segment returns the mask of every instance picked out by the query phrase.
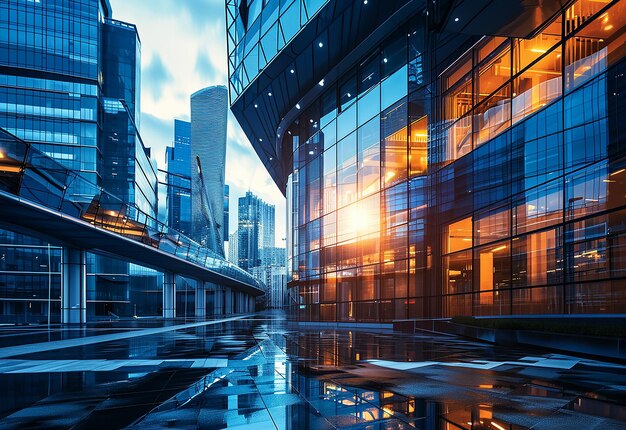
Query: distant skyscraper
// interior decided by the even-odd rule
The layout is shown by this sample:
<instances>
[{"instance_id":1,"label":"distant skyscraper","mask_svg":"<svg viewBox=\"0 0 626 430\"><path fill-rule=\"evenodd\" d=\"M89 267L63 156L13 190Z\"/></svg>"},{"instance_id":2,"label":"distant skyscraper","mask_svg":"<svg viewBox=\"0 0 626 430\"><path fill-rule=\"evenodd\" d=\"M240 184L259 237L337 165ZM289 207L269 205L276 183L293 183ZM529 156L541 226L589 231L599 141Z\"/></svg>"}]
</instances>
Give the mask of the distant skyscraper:
<instances>
[{"instance_id":1,"label":"distant skyscraper","mask_svg":"<svg viewBox=\"0 0 626 430\"><path fill-rule=\"evenodd\" d=\"M286 266L286 248L266 247L261 250L260 254L261 258L261 264L265 266L273 266L271 265Z\"/></svg>"},{"instance_id":2,"label":"distant skyscraper","mask_svg":"<svg viewBox=\"0 0 626 430\"><path fill-rule=\"evenodd\" d=\"M166 147L167 167L167 197L168 225L174 229L186 235L190 235L191 231L191 165L190 161L191 157L191 125L189 121L174 120L174 147Z\"/></svg>"},{"instance_id":3,"label":"distant skyscraper","mask_svg":"<svg viewBox=\"0 0 626 430\"><path fill-rule=\"evenodd\" d=\"M224 229L224 183L225 169L228 98L226 86L213 86L198 91L191 96L191 168L192 176L191 180L192 196L191 200L192 214L192 225L191 234L194 239L217 252L223 254L224 235L228 233Z\"/></svg>"},{"instance_id":4,"label":"distant skyscraper","mask_svg":"<svg viewBox=\"0 0 626 430\"><path fill-rule=\"evenodd\" d=\"M275 210L274 206L268 204L248 191L244 197L239 198L238 213L238 230L239 266L246 270L262 265L262 253L264 249L273 248L275 242L274 238L275 232Z\"/></svg>"},{"instance_id":5,"label":"distant skyscraper","mask_svg":"<svg viewBox=\"0 0 626 430\"><path fill-rule=\"evenodd\" d=\"M267 308L282 308L285 306L286 286L286 265L263 265L256 267L250 268L249 271L254 278L262 284L265 291L265 303ZM281 248L284 253L286 248Z\"/></svg>"},{"instance_id":6,"label":"distant skyscraper","mask_svg":"<svg viewBox=\"0 0 626 430\"><path fill-rule=\"evenodd\" d=\"M224 212L223 231L223 235L224 241L229 241L229 211L230 213L229 206L230 208L229 199L229 185L224 185L224 202L223 207Z\"/></svg>"},{"instance_id":7,"label":"distant skyscraper","mask_svg":"<svg viewBox=\"0 0 626 430\"><path fill-rule=\"evenodd\" d=\"M238 235L239 233L237 229L235 232L229 235L228 248L228 261L238 265L239 254L238 253L239 250L238 245Z\"/></svg>"}]
</instances>

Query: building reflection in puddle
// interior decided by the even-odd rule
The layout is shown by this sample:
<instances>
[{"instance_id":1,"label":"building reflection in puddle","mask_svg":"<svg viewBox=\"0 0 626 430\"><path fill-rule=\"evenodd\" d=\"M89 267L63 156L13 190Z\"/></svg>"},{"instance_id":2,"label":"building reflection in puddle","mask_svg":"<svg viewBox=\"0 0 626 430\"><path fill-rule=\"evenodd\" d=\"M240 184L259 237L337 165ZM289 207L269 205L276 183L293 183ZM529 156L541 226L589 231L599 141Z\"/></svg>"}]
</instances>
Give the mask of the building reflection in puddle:
<instances>
[{"instance_id":1,"label":"building reflection in puddle","mask_svg":"<svg viewBox=\"0 0 626 430\"><path fill-rule=\"evenodd\" d=\"M402 335L398 333L356 330L310 329L260 319L215 330L196 329L124 342L112 342L80 350L63 350L28 359L47 360L96 358L105 359L153 360L168 357L168 362L148 369L129 366L123 371L0 374L0 379L15 398L4 397L6 408L0 419L1 428L23 428L34 423L45 424L66 416L68 408L75 410L73 425L101 419L108 413L119 415L119 407L107 411L103 405L119 405L122 400L127 415L117 423L148 429L158 427L223 429L244 426L261 429L321 429L344 428L356 429L481 430L521 430L553 422L551 429L588 428L590 422L626 420L626 409L618 391L611 399L603 385L626 386L626 375L620 366L552 354L533 356L528 351L499 348L454 337ZM208 368L185 367L183 360L200 360L204 358L228 360L226 367ZM553 363L554 367L542 366L540 360ZM391 367L378 365L386 359ZM569 367L578 362L584 369Z\"/></svg>"}]
</instances>

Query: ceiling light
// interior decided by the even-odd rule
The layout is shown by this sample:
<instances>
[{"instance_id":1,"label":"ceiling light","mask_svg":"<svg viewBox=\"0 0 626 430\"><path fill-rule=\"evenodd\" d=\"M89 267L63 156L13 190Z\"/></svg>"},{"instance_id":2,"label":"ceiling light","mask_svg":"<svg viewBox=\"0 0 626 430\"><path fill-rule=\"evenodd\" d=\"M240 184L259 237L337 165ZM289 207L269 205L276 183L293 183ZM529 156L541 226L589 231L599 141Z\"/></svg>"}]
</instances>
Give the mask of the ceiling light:
<instances>
[{"instance_id":1,"label":"ceiling light","mask_svg":"<svg viewBox=\"0 0 626 430\"><path fill-rule=\"evenodd\" d=\"M351 93L348 92L347 95L348 99L349 98L351 97Z\"/></svg>"},{"instance_id":2,"label":"ceiling light","mask_svg":"<svg viewBox=\"0 0 626 430\"><path fill-rule=\"evenodd\" d=\"M294 68L293 70L292 68L290 71L291 74L294 74L295 72Z\"/></svg>"},{"instance_id":3,"label":"ceiling light","mask_svg":"<svg viewBox=\"0 0 626 430\"><path fill-rule=\"evenodd\" d=\"M258 108L258 104L254 104L254 108Z\"/></svg>"},{"instance_id":4,"label":"ceiling light","mask_svg":"<svg viewBox=\"0 0 626 430\"><path fill-rule=\"evenodd\" d=\"M270 92L268 92L268 96L271 97L272 97L272 93Z\"/></svg>"},{"instance_id":5,"label":"ceiling light","mask_svg":"<svg viewBox=\"0 0 626 430\"><path fill-rule=\"evenodd\" d=\"M368 0L364 0L363 3L363 4L367 5L368 4Z\"/></svg>"},{"instance_id":6,"label":"ceiling light","mask_svg":"<svg viewBox=\"0 0 626 430\"><path fill-rule=\"evenodd\" d=\"M313 123L313 119L310 119L310 123Z\"/></svg>"},{"instance_id":7,"label":"ceiling light","mask_svg":"<svg viewBox=\"0 0 626 430\"><path fill-rule=\"evenodd\" d=\"M459 20L459 18L457 17L453 20L456 22L460 21Z\"/></svg>"},{"instance_id":8,"label":"ceiling light","mask_svg":"<svg viewBox=\"0 0 626 430\"><path fill-rule=\"evenodd\" d=\"M295 107L298 109L300 109L300 105L297 103Z\"/></svg>"},{"instance_id":9,"label":"ceiling light","mask_svg":"<svg viewBox=\"0 0 626 430\"><path fill-rule=\"evenodd\" d=\"M385 57L383 60L384 63L387 63L388 61L387 57L386 59Z\"/></svg>"},{"instance_id":10,"label":"ceiling light","mask_svg":"<svg viewBox=\"0 0 626 430\"><path fill-rule=\"evenodd\" d=\"M320 86L324 86L324 79L322 79L319 83Z\"/></svg>"},{"instance_id":11,"label":"ceiling light","mask_svg":"<svg viewBox=\"0 0 626 430\"><path fill-rule=\"evenodd\" d=\"M263 139L261 138L258 139L260 140L258 141L263 142Z\"/></svg>"},{"instance_id":12,"label":"ceiling light","mask_svg":"<svg viewBox=\"0 0 626 430\"><path fill-rule=\"evenodd\" d=\"M323 46L324 46L322 42L319 42L318 45L321 49Z\"/></svg>"},{"instance_id":13,"label":"ceiling light","mask_svg":"<svg viewBox=\"0 0 626 430\"><path fill-rule=\"evenodd\" d=\"M312 151L309 151L309 155L314 155L314 151L310 150Z\"/></svg>"}]
</instances>

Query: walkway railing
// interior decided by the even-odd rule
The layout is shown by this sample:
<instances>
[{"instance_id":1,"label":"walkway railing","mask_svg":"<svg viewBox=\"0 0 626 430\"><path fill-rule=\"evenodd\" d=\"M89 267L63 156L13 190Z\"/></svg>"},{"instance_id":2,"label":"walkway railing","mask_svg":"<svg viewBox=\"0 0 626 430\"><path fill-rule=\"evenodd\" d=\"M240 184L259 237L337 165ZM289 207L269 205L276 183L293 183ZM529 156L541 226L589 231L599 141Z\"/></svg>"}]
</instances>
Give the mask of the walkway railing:
<instances>
[{"instance_id":1,"label":"walkway railing","mask_svg":"<svg viewBox=\"0 0 626 430\"><path fill-rule=\"evenodd\" d=\"M128 203L109 193L76 171L67 168L29 143L22 140L0 128L0 190L20 197L45 207L88 222L97 227L145 244L253 287L259 289L257 281L244 270L226 260L221 256L166 225L133 204Z\"/></svg>"}]
</instances>

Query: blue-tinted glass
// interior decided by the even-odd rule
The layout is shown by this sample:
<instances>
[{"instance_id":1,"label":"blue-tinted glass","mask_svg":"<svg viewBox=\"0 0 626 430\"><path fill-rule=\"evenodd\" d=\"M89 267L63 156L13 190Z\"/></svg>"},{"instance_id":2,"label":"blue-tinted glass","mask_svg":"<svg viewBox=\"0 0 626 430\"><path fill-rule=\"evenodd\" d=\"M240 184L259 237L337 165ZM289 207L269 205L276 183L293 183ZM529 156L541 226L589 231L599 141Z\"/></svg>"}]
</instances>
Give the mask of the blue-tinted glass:
<instances>
[{"instance_id":1,"label":"blue-tinted glass","mask_svg":"<svg viewBox=\"0 0 626 430\"><path fill-rule=\"evenodd\" d=\"M337 119L337 139L340 139L356 129L356 114L357 108L356 104L354 104L339 115Z\"/></svg>"},{"instance_id":2,"label":"blue-tinted glass","mask_svg":"<svg viewBox=\"0 0 626 430\"><path fill-rule=\"evenodd\" d=\"M406 65L386 79L381 84L381 109L384 110L403 97L407 95L408 87L407 67Z\"/></svg>"},{"instance_id":3,"label":"blue-tinted glass","mask_svg":"<svg viewBox=\"0 0 626 430\"><path fill-rule=\"evenodd\" d=\"M285 12L280 18L280 22L283 34L285 41L289 41L298 31L300 27L300 5L299 1L295 1Z\"/></svg>"},{"instance_id":4,"label":"blue-tinted glass","mask_svg":"<svg viewBox=\"0 0 626 430\"><path fill-rule=\"evenodd\" d=\"M337 143L337 167L342 168L348 165L352 164L356 162L356 133L353 133L348 136Z\"/></svg>"},{"instance_id":5,"label":"blue-tinted glass","mask_svg":"<svg viewBox=\"0 0 626 430\"><path fill-rule=\"evenodd\" d=\"M373 88L366 94L361 97L358 102L358 124L361 125L376 115L380 112L380 86L377 86Z\"/></svg>"}]
</instances>

